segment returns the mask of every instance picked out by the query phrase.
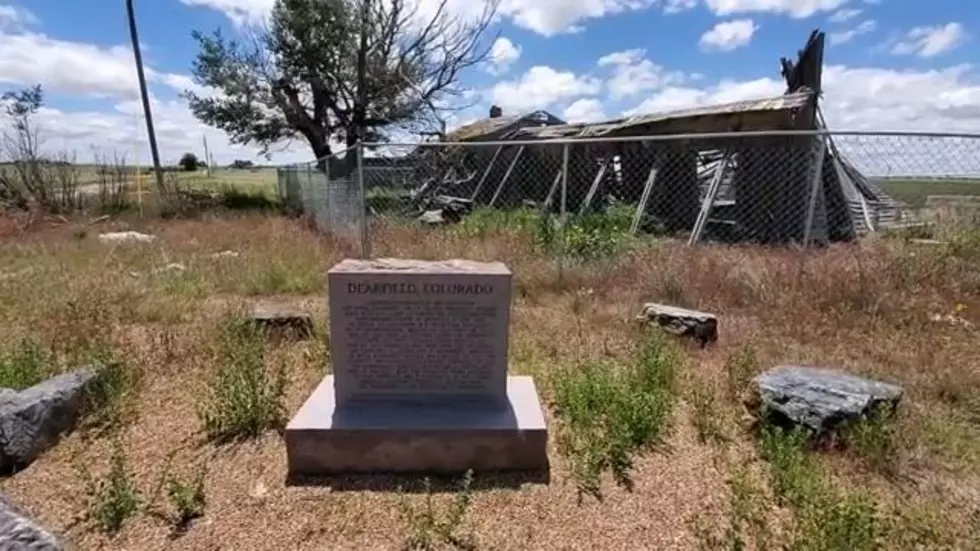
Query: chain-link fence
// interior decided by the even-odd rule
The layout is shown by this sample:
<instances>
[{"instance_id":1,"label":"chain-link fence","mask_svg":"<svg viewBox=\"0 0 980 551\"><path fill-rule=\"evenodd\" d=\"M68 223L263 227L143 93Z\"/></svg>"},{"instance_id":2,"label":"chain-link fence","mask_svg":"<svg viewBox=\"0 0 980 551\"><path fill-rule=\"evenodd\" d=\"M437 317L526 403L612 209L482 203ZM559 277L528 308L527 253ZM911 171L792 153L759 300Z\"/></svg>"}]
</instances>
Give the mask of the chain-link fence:
<instances>
[{"instance_id":1,"label":"chain-link fence","mask_svg":"<svg viewBox=\"0 0 980 551\"><path fill-rule=\"evenodd\" d=\"M318 229L344 239L353 240L362 244L367 242L365 236L364 198L358 177L358 160L357 150L345 150L314 163L280 167L277 172L278 194L287 210L310 217Z\"/></svg>"},{"instance_id":2,"label":"chain-link fence","mask_svg":"<svg viewBox=\"0 0 980 551\"><path fill-rule=\"evenodd\" d=\"M850 241L872 232L904 231L926 236L955 227L980 226L980 136L950 135L801 132L771 132L591 139L403 144L363 144L363 148L330 158L323 171L314 166L280 169L280 193L294 208L314 215L321 229L358 240L367 256L376 223L436 226L465 223L468 217L519 211L552 220L556 232L619 232L632 238L648 236L681 239L690 244L713 242L814 246Z\"/></svg>"}]
</instances>

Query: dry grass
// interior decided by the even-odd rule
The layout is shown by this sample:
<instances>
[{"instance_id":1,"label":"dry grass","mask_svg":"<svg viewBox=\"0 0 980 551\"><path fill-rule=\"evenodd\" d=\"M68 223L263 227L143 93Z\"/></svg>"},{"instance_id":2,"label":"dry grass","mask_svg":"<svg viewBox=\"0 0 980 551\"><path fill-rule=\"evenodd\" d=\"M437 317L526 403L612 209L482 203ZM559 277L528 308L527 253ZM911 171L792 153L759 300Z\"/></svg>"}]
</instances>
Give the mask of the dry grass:
<instances>
[{"instance_id":1,"label":"dry grass","mask_svg":"<svg viewBox=\"0 0 980 551\"><path fill-rule=\"evenodd\" d=\"M752 372L777 363L814 362L838 365L905 385L907 396L898 416L889 469L879 469L857 450L808 452L805 473L818 472L821 487L866 491L876 506L875 526L886 548L973 548L980 537L980 380L975 324L980 323L980 273L977 248L924 246L884 240L830 247L809 256L803 271L798 251L712 245L691 250L669 242L636 246L604 260L558 266L534 247L526 233L499 229L468 237L460 231L378 226L374 234L374 254L424 258L460 257L504 260L516 273L511 370L535 376L549 405L564 374L585 365L628 365L639 337L632 320L642 302L660 299L721 314L721 340L709 350L685 349L679 396L663 446L638 453L631 468L632 492L619 487L603 474L603 500L579 499L569 460L552 444L552 474L548 485L475 476L468 511L457 529L481 549L682 549L793 541L812 521L805 510L779 500L773 487L777 467L761 459L756 437L743 428L735 395ZM285 219L252 216L140 223L130 228L158 235L156 244L108 248L64 225L7 238L0 247L0 349L14 352L27 336L52 350L60 369L79 361L75 352L94 342L106 344L140 374L133 414L111 435L77 431L27 469L1 483L6 492L82 549L401 549L419 529L404 512L422 509L424 493L392 490L391 480L357 479L319 488L285 486L285 450L279 435L270 429L258 438L221 446L207 442L198 414L200 401L215 375L216 339L223 320L260 296L300 303L325 320L325 274L330 265L354 251ZM76 466L83 463L92 477L106 477L115 442L121 443L128 473L143 499L167 514L134 514L114 536L105 535L88 515L92 502ZM323 342L282 342L267 350L267 363L287 366L286 412L294 413L326 371L329 351ZM154 492L171 472L188 485L201 464L207 464L201 515L176 532L171 521L199 505L167 501L166 491ZM836 516L829 517L836 528L867 521L866 508L836 490L826 492ZM434 507L445 511L455 499L437 482ZM563 422L549 406L548 419L554 436ZM185 271L157 271L170 263L183 263ZM805 535L830 538L835 534L816 531ZM422 481L395 481L419 489ZM211 256L226 249L240 256Z\"/></svg>"}]
</instances>

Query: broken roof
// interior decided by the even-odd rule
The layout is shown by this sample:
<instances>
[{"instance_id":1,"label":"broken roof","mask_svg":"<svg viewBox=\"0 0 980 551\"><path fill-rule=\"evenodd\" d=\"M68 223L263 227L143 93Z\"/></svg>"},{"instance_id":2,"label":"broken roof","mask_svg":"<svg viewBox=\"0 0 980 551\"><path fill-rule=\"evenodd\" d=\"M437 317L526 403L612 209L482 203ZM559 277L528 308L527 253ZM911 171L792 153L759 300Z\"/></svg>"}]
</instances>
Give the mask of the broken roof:
<instances>
[{"instance_id":1,"label":"broken roof","mask_svg":"<svg viewBox=\"0 0 980 551\"><path fill-rule=\"evenodd\" d=\"M584 138L605 136L628 135L642 128L643 134L656 134L663 130L686 132L699 121L710 119L720 124L701 125L698 131L731 131L731 117L738 117L740 131L774 129L772 114L790 113L808 106L812 96L811 91L804 89L794 93L768 98L704 106L673 111L640 115L592 124L570 124L554 126L523 128L518 134L517 138L537 139ZM756 121L744 117L753 114L763 116Z\"/></svg>"},{"instance_id":2,"label":"broken roof","mask_svg":"<svg viewBox=\"0 0 980 551\"><path fill-rule=\"evenodd\" d=\"M459 142L468 141L504 130L512 126L517 126L523 122L529 122L526 126L537 125L544 125L565 124L562 120L543 110L538 110L522 114L482 119L462 126L446 134L446 142Z\"/></svg>"}]
</instances>

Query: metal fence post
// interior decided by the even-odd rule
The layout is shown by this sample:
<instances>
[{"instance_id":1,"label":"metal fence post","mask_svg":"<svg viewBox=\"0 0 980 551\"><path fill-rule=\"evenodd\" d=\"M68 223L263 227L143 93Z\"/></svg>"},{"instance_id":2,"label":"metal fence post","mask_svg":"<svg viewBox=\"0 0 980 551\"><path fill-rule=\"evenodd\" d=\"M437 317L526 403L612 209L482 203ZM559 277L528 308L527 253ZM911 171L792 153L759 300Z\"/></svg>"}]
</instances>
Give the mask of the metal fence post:
<instances>
[{"instance_id":1,"label":"metal fence post","mask_svg":"<svg viewBox=\"0 0 980 551\"><path fill-rule=\"evenodd\" d=\"M305 182L300 184L300 212L305 215L310 212L311 204L315 202L313 179L312 175L313 171L313 167L311 165L307 165L306 177ZM316 211L316 205L312 205L314 214Z\"/></svg>"},{"instance_id":2,"label":"metal fence post","mask_svg":"<svg viewBox=\"0 0 980 551\"><path fill-rule=\"evenodd\" d=\"M813 180L810 191L808 202L808 208L805 223L803 241L803 250L807 251L809 247L814 219L817 200L822 182L822 174L826 151L826 136L819 135L818 149L815 158L816 163L813 173Z\"/></svg>"},{"instance_id":3,"label":"metal fence post","mask_svg":"<svg viewBox=\"0 0 980 551\"><path fill-rule=\"evenodd\" d=\"M357 172L356 177L358 189L359 219L359 235L361 247L361 258L370 258L371 250L369 241L368 222L367 218L368 214L366 200L363 166L363 143L359 140L355 149L357 168Z\"/></svg>"},{"instance_id":4,"label":"metal fence post","mask_svg":"<svg viewBox=\"0 0 980 551\"><path fill-rule=\"evenodd\" d=\"M568 167L569 161L569 144L565 143L563 146L561 176L559 231L560 247L558 255L558 274L559 282L563 277L564 265L566 252L567 200Z\"/></svg>"}]
</instances>

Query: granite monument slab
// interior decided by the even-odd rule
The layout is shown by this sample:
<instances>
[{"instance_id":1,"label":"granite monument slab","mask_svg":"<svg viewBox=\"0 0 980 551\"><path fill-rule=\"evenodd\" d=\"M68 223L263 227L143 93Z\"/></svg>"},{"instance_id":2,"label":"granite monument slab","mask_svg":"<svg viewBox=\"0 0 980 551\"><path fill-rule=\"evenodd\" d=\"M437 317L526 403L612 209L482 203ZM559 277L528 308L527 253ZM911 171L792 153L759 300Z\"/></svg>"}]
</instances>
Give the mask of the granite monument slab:
<instances>
[{"instance_id":1,"label":"granite monument slab","mask_svg":"<svg viewBox=\"0 0 980 551\"><path fill-rule=\"evenodd\" d=\"M547 432L537 390L531 377L507 376L508 335L513 274L503 263L460 260L434 261L382 259L374 260L344 260L328 272L330 351L333 374L324 379L286 427L288 465L291 475L338 474L356 472L437 472L547 469Z\"/></svg>"}]
</instances>

